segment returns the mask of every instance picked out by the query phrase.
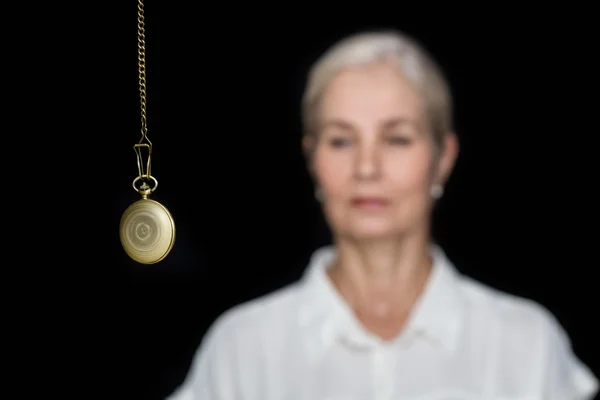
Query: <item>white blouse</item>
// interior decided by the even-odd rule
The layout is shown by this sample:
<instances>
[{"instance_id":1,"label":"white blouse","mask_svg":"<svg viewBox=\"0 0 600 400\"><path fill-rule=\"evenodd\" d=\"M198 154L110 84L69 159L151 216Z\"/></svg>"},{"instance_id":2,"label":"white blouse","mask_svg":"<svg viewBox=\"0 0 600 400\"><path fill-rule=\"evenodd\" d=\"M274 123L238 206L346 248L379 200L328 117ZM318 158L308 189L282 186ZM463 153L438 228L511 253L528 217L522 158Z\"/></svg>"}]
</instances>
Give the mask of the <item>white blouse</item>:
<instances>
[{"instance_id":1,"label":"white blouse","mask_svg":"<svg viewBox=\"0 0 600 400\"><path fill-rule=\"evenodd\" d=\"M416 305L402 334L395 341L385 342L364 329L328 279L326 269L336 255L333 247L326 247L315 252L305 275L300 281L270 294L235 307L220 316L207 333L196 355L185 382L169 400L386 400L399 399L422 400L590 400L598 390L598 381L587 367L573 354L568 337L551 313L535 302L497 291L460 274L438 246L432 246L433 270L424 292Z\"/></svg>"}]
</instances>

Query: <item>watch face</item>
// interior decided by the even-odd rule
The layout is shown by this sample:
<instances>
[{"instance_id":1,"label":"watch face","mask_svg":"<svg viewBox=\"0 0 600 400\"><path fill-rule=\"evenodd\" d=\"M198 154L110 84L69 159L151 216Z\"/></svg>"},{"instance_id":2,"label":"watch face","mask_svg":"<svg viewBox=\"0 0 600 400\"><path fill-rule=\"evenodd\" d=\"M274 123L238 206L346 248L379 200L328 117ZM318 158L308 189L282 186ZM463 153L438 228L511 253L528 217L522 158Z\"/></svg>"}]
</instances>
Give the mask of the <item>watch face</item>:
<instances>
[{"instance_id":1,"label":"watch face","mask_svg":"<svg viewBox=\"0 0 600 400\"><path fill-rule=\"evenodd\" d=\"M120 238L123 247L128 256L137 262L144 264L152 264L160 261L165 258L173 247L175 236L175 227L173 219L168 210L162 205L154 200L142 199L134 203L126 210L121 219L120 228Z\"/></svg>"}]
</instances>

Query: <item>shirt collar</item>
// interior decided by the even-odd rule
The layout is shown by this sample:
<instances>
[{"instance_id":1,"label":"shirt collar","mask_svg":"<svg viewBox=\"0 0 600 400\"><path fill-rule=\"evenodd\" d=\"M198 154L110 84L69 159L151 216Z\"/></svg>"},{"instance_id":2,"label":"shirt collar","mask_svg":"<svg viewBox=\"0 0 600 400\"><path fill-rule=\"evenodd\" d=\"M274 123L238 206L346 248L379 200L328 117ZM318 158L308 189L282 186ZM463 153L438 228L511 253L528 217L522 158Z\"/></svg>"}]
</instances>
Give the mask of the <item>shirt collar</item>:
<instances>
[{"instance_id":1,"label":"shirt collar","mask_svg":"<svg viewBox=\"0 0 600 400\"><path fill-rule=\"evenodd\" d=\"M319 249L313 253L303 280L304 292L306 297L300 310L300 322L305 326L311 327L311 331L318 333L321 344L327 345L338 338L359 346L369 346L382 341L373 335L367 333L354 316L352 311L328 278L326 271L336 256L335 247L328 246ZM422 336L450 352L454 349L459 332L464 304L458 286L459 274L439 246L432 244L429 249L433 259L432 272L422 294L415 305L400 338L409 339Z\"/></svg>"}]
</instances>

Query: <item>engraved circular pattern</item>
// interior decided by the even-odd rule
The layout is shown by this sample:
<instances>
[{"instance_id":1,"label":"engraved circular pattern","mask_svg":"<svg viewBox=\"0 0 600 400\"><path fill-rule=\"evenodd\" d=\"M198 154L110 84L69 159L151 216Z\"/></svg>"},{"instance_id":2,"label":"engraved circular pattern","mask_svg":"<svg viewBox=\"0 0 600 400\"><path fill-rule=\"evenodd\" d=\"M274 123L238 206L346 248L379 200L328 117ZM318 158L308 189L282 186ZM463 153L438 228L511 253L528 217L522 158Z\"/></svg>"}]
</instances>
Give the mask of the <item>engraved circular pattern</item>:
<instances>
[{"instance_id":1,"label":"engraved circular pattern","mask_svg":"<svg viewBox=\"0 0 600 400\"><path fill-rule=\"evenodd\" d=\"M161 227L157 225L157 218L156 213L147 209L139 208L131 213L125 223L126 228L124 232L126 241L137 251L143 252L154 247L159 240L162 233L161 231Z\"/></svg>"},{"instance_id":2,"label":"engraved circular pattern","mask_svg":"<svg viewBox=\"0 0 600 400\"><path fill-rule=\"evenodd\" d=\"M148 199L141 199L131 205L125 212L122 217L120 227L120 238L124 249L131 258L140 263L149 264L155 263L162 260L170 251L173 246L175 237L175 228L173 218L166 208L156 201Z\"/></svg>"}]
</instances>

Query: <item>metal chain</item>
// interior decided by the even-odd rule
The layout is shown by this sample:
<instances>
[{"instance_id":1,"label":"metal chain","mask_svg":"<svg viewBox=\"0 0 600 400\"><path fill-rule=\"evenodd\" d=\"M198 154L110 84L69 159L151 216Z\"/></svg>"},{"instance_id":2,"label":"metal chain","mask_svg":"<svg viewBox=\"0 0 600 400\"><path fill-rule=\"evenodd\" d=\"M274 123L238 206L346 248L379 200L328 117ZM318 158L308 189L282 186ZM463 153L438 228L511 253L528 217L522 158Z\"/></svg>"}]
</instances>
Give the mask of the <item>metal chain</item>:
<instances>
[{"instance_id":1,"label":"metal chain","mask_svg":"<svg viewBox=\"0 0 600 400\"><path fill-rule=\"evenodd\" d=\"M133 186L135 190L146 195L155 190L158 185L157 181L151 174L152 143L147 136L146 95L147 97L146 86L145 32L144 9L143 0L138 0L138 61L139 83L141 114L141 138L138 143L133 146L137 156L138 175L133 182ZM147 162L144 163L142 152L142 148L147 148ZM139 188L135 185L138 181L143 183ZM153 181L153 187L148 186L149 181Z\"/></svg>"},{"instance_id":2,"label":"metal chain","mask_svg":"<svg viewBox=\"0 0 600 400\"><path fill-rule=\"evenodd\" d=\"M142 136L140 143L147 139L146 95L146 71L145 48L145 34L144 11L144 7L143 0L138 0L138 62L139 84L141 111L141 130Z\"/></svg>"}]
</instances>

